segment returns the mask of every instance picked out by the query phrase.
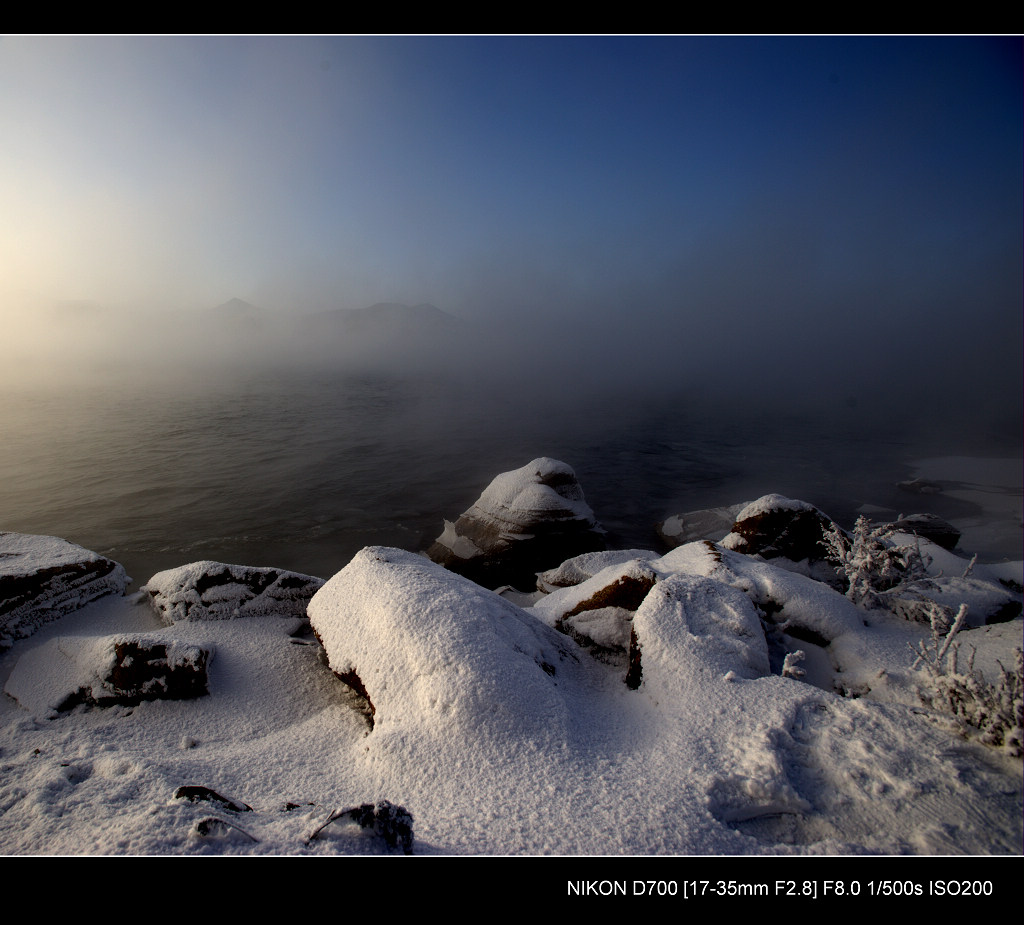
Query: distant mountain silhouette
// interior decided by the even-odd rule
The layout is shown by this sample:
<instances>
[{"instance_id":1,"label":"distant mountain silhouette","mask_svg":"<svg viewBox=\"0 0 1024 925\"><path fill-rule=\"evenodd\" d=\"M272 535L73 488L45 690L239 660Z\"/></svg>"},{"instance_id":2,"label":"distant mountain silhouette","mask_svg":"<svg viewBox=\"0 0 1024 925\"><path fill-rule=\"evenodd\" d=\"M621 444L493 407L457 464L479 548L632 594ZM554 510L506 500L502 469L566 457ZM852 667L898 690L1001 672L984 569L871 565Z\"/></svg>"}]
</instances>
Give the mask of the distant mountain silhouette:
<instances>
[{"instance_id":1,"label":"distant mountain silhouette","mask_svg":"<svg viewBox=\"0 0 1024 925\"><path fill-rule=\"evenodd\" d=\"M387 303L381 302L363 309L339 309L310 316L314 325L342 325L352 333L359 331L371 332L405 328L426 327L433 329L462 326L460 319L432 305L424 303L414 306L398 303Z\"/></svg>"},{"instance_id":2,"label":"distant mountain silhouette","mask_svg":"<svg viewBox=\"0 0 1024 925\"><path fill-rule=\"evenodd\" d=\"M209 314L218 321L227 322L242 323L250 325L263 323L270 319L272 313L267 310L238 298L233 298L209 310Z\"/></svg>"}]
</instances>

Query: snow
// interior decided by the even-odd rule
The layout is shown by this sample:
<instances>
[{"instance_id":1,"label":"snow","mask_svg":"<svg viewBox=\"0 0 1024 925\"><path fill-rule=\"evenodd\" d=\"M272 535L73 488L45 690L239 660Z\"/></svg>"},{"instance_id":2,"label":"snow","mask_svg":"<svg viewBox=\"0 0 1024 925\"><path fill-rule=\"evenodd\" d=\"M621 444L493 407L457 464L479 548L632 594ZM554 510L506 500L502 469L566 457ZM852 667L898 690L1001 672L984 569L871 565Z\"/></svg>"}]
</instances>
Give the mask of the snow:
<instances>
[{"instance_id":1,"label":"snow","mask_svg":"<svg viewBox=\"0 0 1024 925\"><path fill-rule=\"evenodd\" d=\"M163 667L169 672L178 669L204 670L213 647L181 643L166 634L119 634L114 636L78 637L55 637L28 653L17 662L4 688L5 693L16 699L23 707L38 718L53 718L62 705L75 695L83 694L93 701L113 700L118 692L108 676L116 661L116 647L126 644L138 647L166 646L166 663ZM150 691L166 689L166 678L158 676L145 684ZM132 663L129 655L121 663L127 667Z\"/></svg>"},{"instance_id":2,"label":"snow","mask_svg":"<svg viewBox=\"0 0 1024 925\"><path fill-rule=\"evenodd\" d=\"M941 483L944 497L965 503L965 513L957 519L956 525L962 532L960 543L962 548L997 556L996 550L1022 549L1022 489L1024 474L1020 459L951 456L917 460L914 473L916 477ZM909 499L905 506L911 507Z\"/></svg>"},{"instance_id":3,"label":"snow","mask_svg":"<svg viewBox=\"0 0 1024 925\"><path fill-rule=\"evenodd\" d=\"M523 525L536 520L539 513L546 519L579 520L595 524L594 514L586 502L571 467L562 462L545 457L541 457L516 470L500 474L487 487L467 514L478 513L485 519L489 516L510 524ZM522 539L524 535L514 532L504 537Z\"/></svg>"},{"instance_id":4,"label":"snow","mask_svg":"<svg viewBox=\"0 0 1024 925\"><path fill-rule=\"evenodd\" d=\"M416 855L1020 854L1023 834L1021 760L962 731L952 717L927 710L915 695L914 646L931 639L932 628L881 609L862 610L824 583L706 541L660 555L634 550L564 566L561 578L574 581L524 608L409 551L366 547L311 597L307 621L288 598L243 618L245 594L193 599L190 617L167 626L148 602L153 589L172 603L212 572L208 562L152 577L143 595L102 597L44 626L0 656L0 678L8 694L0 703L0 851L7 854L318 855L399 853L384 824L358 825L386 801L411 813ZM188 700L146 700L133 706L80 706L57 713L68 692L97 684L109 662L113 638L162 640L183 653L210 650L209 694ZM576 630L622 655L601 659L553 627L576 607L625 577L654 579L636 610L616 605L577 612ZM961 631L958 638L990 679L1012 664L1024 623L1012 622ZM635 691L625 685L627 629L635 634L643 680ZM537 503L528 473L506 485L509 504ZM805 680L781 676L785 655L805 650ZM971 576L984 584L1004 576L978 563ZM182 788L207 788L224 799L183 798ZM945 575L961 575L968 562L948 553ZM367 701L337 676L358 680Z\"/></svg>"},{"instance_id":5,"label":"snow","mask_svg":"<svg viewBox=\"0 0 1024 925\"><path fill-rule=\"evenodd\" d=\"M743 592L715 580L691 575L676 575L656 584L636 613L634 626L642 648L644 679L653 697L688 700L701 680L713 686L718 679L759 678L769 674L768 649L757 611L751 599Z\"/></svg>"},{"instance_id":6,"label":"snow","mask_svg":"<svg viewBox=\"0 0 1024 925\"><path fill-rule=\"evenodd\" d=\"M121 565L60 538L0 532L0 648L8 638L28 637L42 625L77 609L89 602L109 594L123 594L131 580Z\"/></svg>"},{"instance_id":7,"label":"snow","mask_svg":"<svg viewBox=\"0 0 1024 925\"><path fill-rule=\"evenodd\" d=\"M457 531L454 523L445 519L443 532L435 541L449 548L457 556L464 559L471 559L486 552L476 545L470 538L460 535Z\"/></svg>"},{"instance_id":8,"label":"snow","mask_svg":"<svg viewBox=\"0 0 1024 925\"><path fill-rule=\"evenodd\" d=\"M368 546L318 592L309 605L310 623L325 648L331 669L340 674L356 671L374 707L374 741L397 735L408 749L410 736L425 742L418 747L428 751L430 741L447 736L471 749L483 738L501 740L538 736L544 738L567 727L567 706L557 689L563 674L574 671L580 660L569 641L530 616L519 607L414 553Z\"/></svg>"},{"instance_id":9,"label":"snow","mask_svg":"<svg viewBox=\"0 0 1024 925\"><path fill-rule=\"evenodd\" d=\"M637 549L609 550L585 553L568 559L556 568L538 574L538 588L547 592L563 587L577 585L592 577L606 567L619 564L634 559L648 560L658 558L658 553L648 550Z\"/></svg>"},{"instance_id":10,"label":"snow","mask_svg":"<svg viewBox=\"0 0 1024 925\"><path fill-rule=\"evenodd\" d=\"M816 511L817 509L812 505L802 501L788 498L779 494L772 493L761 497L741 509L734 520L741 521L775 511L787 510L792 511Z\"/></svg>"},{"instance_id":11,"label":"snow","mask_svg":"<svg viewBox=\"0 0 1024 925\"><path fill-rule=\"evenodd\" d=\"M239 566L205 560L157 573L141 589L166 624L190 620L210 620L272 615L304 617L307 603L313 592L323 584L321 579L284 570Z\"/></svg>"}]
</instances>

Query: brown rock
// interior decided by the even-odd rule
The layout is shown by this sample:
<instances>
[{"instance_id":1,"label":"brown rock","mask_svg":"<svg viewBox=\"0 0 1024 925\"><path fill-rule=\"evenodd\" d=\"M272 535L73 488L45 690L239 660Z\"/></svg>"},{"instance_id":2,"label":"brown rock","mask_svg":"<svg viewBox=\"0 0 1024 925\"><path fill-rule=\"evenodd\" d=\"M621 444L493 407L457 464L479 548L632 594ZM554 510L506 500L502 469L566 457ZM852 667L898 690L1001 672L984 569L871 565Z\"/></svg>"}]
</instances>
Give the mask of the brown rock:
<instances>
[{"instance_id":1,"label":"brown rock","mask_svg":"<svg viewBox=\"0 0 1024 925\"><path fill-rule=\"evenodd\" d=\"M525 590L535 586L537 572L554 567L572 556L605 548L605 535L586 502L573 470L563 462L539 457L520 469L498 475L479 498L454 524L446 521L444 531L426 552L430 559L486 587L509 585Z\"/></svg>"}]
</instances>

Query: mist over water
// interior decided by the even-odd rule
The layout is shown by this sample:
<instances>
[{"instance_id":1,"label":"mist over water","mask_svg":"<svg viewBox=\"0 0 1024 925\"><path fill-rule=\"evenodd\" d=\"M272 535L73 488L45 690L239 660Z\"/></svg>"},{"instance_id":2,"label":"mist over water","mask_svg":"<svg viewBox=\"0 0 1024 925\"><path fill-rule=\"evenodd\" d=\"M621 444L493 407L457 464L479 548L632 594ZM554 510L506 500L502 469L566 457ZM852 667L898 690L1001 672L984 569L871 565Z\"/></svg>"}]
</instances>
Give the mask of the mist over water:
<instances>
[{"instance_id":1,"label":"mist over water","mask_svg":"<svg viewBox=\"0 0 1024 925\"><path fill-rule=\"evenodd\" d=\"M850 429L841 406L834 415L809 418L781 407L770 415L760 406L709 404L702 396L570 383L523 374L519 380L445 371L351 370L279 365L206 369L203 375L130 374L80 377L77 388L39 383L8 389L0 418L0 507L3 530L62 536L123 562L139 584L159 570L201 559L283 567L329 578L366 544L422 550L471 503L494 476L546 454L574 466L588 500L614 546L659 548L653 525L671 514L754 499L772 491L814 502L840 521L851 523L863 502L903 510L909 501L894 488L914 456L964 451L964 443L939 434L930 442L892 425Z\"/></svg>"},{"instance_id":2,"label":"mist over water","mask_svg":"<svg viewBox=\"0 0 1024 925\"><path fill-rule=\"evenodd\" d=\"M861 502L901 510L923 503L893 491L916 456L1021 454L1023 413L1021 42L1010 38L500 37L5 37L0 49L0 529L60 535L123 560L136 578L198 558L276 565L328 576L367 542L422 548L498 474L547 454L575 467L589 502L617 545L652 545L652 524L677 512L749 500L773 491L805 499L848 523ZM949 497L933 512L949 518L964 511Z\"/></svg>"}]
</instances>

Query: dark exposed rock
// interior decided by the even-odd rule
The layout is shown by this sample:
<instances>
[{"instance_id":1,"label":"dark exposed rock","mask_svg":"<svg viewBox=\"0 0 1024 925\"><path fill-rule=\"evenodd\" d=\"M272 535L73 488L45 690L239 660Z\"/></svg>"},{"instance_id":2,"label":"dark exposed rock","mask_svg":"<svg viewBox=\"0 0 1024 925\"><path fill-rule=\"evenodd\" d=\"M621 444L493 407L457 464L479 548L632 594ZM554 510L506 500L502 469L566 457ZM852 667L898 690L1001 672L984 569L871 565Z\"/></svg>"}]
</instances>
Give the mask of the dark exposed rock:
<instances>
[{"instance_id":1,"label":"dark exposed rock","mask_svg":"<svg viewBox=\"0 0 1024 925\"><path fill-rule=\"evenodd\" d=\"M511 585L525 591L535 586L536 573L580 554L605 548L605 535L586 502L573 470L563 462L539 457L520 469L498 475L474 504L453 524L446 521L444 531L427 551L428 558L487 587Z\"/></svg>"},{"instance_id":2,"label":"dark exposed rock","mask_svg":"<svg viewBox=\"0 0 1024 925\"><path fill-rule=\"evenodd\" d=\"M627 652L633 615L658 579L656 572L644 561L634 559L605 569L584 583L564 589L550 596L540 607L544 619L600 660L618 663Z\"/></svg>"},{"instance_id":3,"label":"dark exposed rock","mask_svg":"<svg viewBox=\"0 0 1024 925\"><path fill-rule=\"evenodd\" d=\"M656 581L657 577L653 569L639 567L633 571L625 574L610 584L599 590L585 600L581 601L565 614L566 618L586 611L609 607L617 607L634 612L640 605L648 592Z\"/></svg>"},{"instance_id":4,"label":"dark exposed rock","mask_svg":"<svg viewBox=\"0 0 1024 925\"><path fill-rule=\"evenodd\" d=\"M935 543L945 549L952 551L956 546L961 536L961 532L951 524L939 517L931 514L924 513L905 516L885 526L891 530L909 534L913 534Z\"/></svg>"},{"instance_id":5,"label":"dark exposed rock","mask_svg":"<svg viewBox=\"0 0 1024 925\"><path fill-rule=\"evenodd\" d=\"M629 649L628 656L628 667L625 679L626 686L632 690L637 690L642 682L643 677L641 648L634 628L631 628Z\"/></svg>"},{"instance_id":6,"label":"dark exposed rock","mask_svg":"<svg viewBox=\"0 0 1024 925\"><path fill-rule=\"evenodd\" d=\"M192 830L196 836L203 838L234 840L257 843L258 839L235 824L212 816L208 816L196 821Z\"/></svg>"},{"instance_id":7,"label":"dark exposed rock","mask_svg":"<svg viewBox=\"0 0 1024 925\"><path fill-rule=\"evenodd\" d=\"M93 695L97 702L111 701L128 705L151 699L192 699L208 693L207 667L210 655L209 650L196 646L182 646L137 636L116 638L114 642L114 663L104 681L102 692Z\"/></svg>"},{"instance_id":8,"label":"dark exposed rock","mask_svg":"<svg viewBox=\"0 0 1024 925\"><path fill-rule=\"evenodd\" d=\"M372 829L373 834L383 839L390 850L400 846L406 855L412 855L414 840L412 814L403 807L393 804L386 800L381 800L374 805L369 803L346 809L333 811L325 822L310 835L308 841L317 838L328 826L340 820L357 823L362 829Z\"/></svg>"},{"instance_id":9,"label":"dark exposed rock","mask_svg":"<svg viewBox=\"0 0 1024 925\"><path fill-rule=\"evenodd\" d=\"M65 712L81 704L98 706L135 705L143 701L161 699L191 699L208 694L208 667L213 648L179 642L159 634L120 634L100 637L57 637L26 653L19 659L4 688L27 709L41 715L53 710Z\"/></svg>"},{"instance_id":10,"label":"dark exposed rock","mask_svg":"<svg viewBox=\"0 0 1024 925\"><path fill-rule=\"evenodd\" d=\"M343 672L334 672L335 676L344 683L357 695L365 701L367 721L371 730L374 728L374 717L376 710L367 690L361 679L354 669Z\"/></svg>"},{"instance_id":11,"label":"dark exposed rock","mask_svg":"<svg viewBox=\"0 0 1024 925\"><path fill-rule=\"evenodd\" d=\"M743 508L738 515L730 533L722 541L721 546L749 555L759 555L766 559L780 557L797 562L805 560L820 560L825 558L826 550L822 543L825 532L835 526L829 518L814 506L802 501L790 499L771 493Z\"/></svg>"},{"instance_id":12,"label":"dark exposed rock","mask_svg":"<svg viewBox=\"0 0 1024 925\"><path fill-rule=\"evenodd\" d=\"M111 594L122 595L130 581L122 566L114 561L59 538L0 532L0 650L13 639L27 637L42 625L80 608L101 597Z\"/></svg>"},{"instance_id":13,"label":"dark exposed rock","mask_svg":"<svg viewBox=\"0 0 1024 925\"><path fill-rule=\"evenodd\" d=\"M246 812L251 811L252 807L242 802L232 800L203 785L185 785L177 788L173 795L173 799L185 799L192 803L203 802L214 802L233 812Z\"/></svg>"},{"instance_id":14,"label":"dark exposed rock","mask_svg":"<svg viewBox=\"0 0 1024 925\"><path fill-rule=\"evenodd\" d=\"M209 561L200 561L154 575L141 590L147 593L154 609L166 624L184 621L229 619L252 616L287 616L304 618L308 602L324 583L322 579L279 569L231 565Z\"/></svg>"}]
</instances>

